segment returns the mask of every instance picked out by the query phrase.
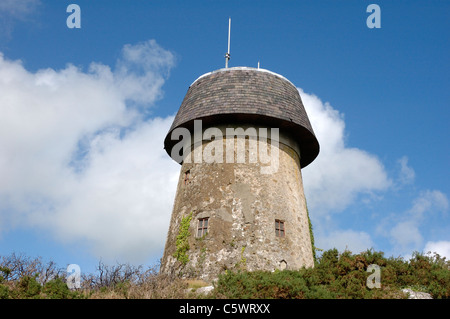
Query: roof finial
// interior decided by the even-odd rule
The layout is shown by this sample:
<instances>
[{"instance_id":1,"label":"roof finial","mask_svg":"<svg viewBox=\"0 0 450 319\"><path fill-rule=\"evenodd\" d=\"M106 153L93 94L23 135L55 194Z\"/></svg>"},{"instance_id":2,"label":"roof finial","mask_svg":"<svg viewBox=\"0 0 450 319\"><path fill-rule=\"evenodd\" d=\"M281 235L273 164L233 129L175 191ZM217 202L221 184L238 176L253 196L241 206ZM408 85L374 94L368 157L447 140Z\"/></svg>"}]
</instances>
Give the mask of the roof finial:
<instances>
[{"instance_id":1,"label":"roof finial","mask_svg":"<svg viewBox=\"0 0 450 319\"><path fill-rule=\"evenodd\" d=\"M225 55L225 68L228 68L228 62L230 59L231 58L230 53L230 41L231 25L231 17L229 17L229 21L228 36L228 49L226 54Z\"/></svg>"}]
</instances>

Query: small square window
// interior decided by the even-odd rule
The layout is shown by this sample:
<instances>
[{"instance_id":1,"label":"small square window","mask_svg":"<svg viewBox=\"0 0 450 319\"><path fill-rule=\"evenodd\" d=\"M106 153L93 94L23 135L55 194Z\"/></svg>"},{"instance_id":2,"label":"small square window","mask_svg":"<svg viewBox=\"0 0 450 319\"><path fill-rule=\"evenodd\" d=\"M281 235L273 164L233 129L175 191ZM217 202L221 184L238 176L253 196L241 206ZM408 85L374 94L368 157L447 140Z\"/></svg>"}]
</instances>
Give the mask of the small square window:
<instances>
[{"instance_id":1,"label":"small square window","mask_svg":"<svg viewBox=\"0 0 450 319\"><path fill-rule=\"evenodd\" d=\"M281 220L276 219L275 222L275 233L277 237L285 237L285 222Z\"/></svg>"},{"instance_id":2,"label":"small square window","mask_svg":"<svg viewBox=\"0 0 450 319\"><path fill-rule=\"evenodd\" d=\"M199 220L198 218L197 236L197 237L201 237L207 234L208 230L208 226L209 218L200 218Z\"/></svg>"}]
</instances>

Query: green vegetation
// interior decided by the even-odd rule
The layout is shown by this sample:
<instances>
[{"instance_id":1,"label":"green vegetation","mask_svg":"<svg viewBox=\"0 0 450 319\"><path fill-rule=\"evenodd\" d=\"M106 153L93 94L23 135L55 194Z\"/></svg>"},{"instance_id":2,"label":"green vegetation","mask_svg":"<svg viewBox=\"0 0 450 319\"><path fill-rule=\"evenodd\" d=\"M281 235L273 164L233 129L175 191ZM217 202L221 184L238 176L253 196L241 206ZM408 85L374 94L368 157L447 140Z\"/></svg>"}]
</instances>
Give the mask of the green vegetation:
<instances>
[{"instance_id":1,"label":"green vegetation","mask_svg":"<svg viewBox=\"0 0 450 319\"><path fill-rule=\"evenodd\" d=\"M187 253L190 248L188 240L190 236L189 228L192 217L192 212L187 216L183 217L181 223L180 227L179 232L176 239L176 250L173 256L185 266L189 260Z\"/></svg>"},{"instance_id":2,"label":"green vegetation","mask_svg":"<svg viewBox=\"0 0 450 319\"><path fill-rule=\"evenodd\" d=\"M317 260L314 268L302 269L297 271L289 270L270 272L265 271L243 272L227 272L219 277L213 294L215 298L256 299L273 298L294 299L340 299L355 298L359 299L400 298L408 297L400 291L403 287L410 288L431 294L433 298L450 298L450 263L438 255L426 256L416 253L408 263L400 258L385 258L381 252L375 252L371 250L355 255L348 251L339 254L335 248L324 252ZM376 264L380 266L381 272L381 288L368 288L366 284L367 279L370 274L366 268L371 264Z\"/></svg>"},{"instance_id":3,"label":"green vegetation","mask_svg":"<svg viewBox=\"0 0 450 319\"><path fill-rule=\"evenodd\" d=\"M235 267L238 269L242 270L246 270L247 264L246 265L247 260L244 256L244 251L245 253L246 246L244 246L241 248L241 252L240 257L241 255L239 262L236 263Z\"/></svg>"},{"instance_id":4,"label":"green vegetation","mask_svg":"<svg viewBox=\"0 0 450 319\"><path fill-rule=\"evenodd\" d=\"M17 282L13 283L3 280L0 284L0 299L79 299L88 297L77 291L70 291L64 279L58 277L49 281L44 284L38 283L37 275L32 277L28 276L24 276Z\"/></svg>"},{"instance_id":5,"label":"green vegetation","mask_svg":"<svg viewBox=\"0 0 450 319\"><path fill-rule=\"evenodd\" d=\"M314 239L313 228L310 217L309 218L309 213L306 201L305 201L307 217L308 217L309 231L310 235L311 245L313 256L314 262L318 261L317 260L316 255L316 250L320 251L322 250L316 247L315 248L315 243Z\"/></svg>"},{"instance_id":6,"label":"green vegetation","mask_svg":"<svg viewBox=\"0 0 450 319\"><path fill-rule=\"evenodd\" d=\"M59 299L92 298L113 299L123 298L138 299L202 298L253 299L269 298L284 299L351 299L408 298L400 289L406 288L431 294L433 298L450 298L450 262L436 254L428 255L414 253L410 261L406 261L401 258L386 258L383 253L370 250L356 255L348 251L340 253L335 249L331 249L318 256L314 268L295 270L249 272L241 269L236 271L225 271L214 284L214 290L207 295L197 295L194 289L208 284L203 282L178 278L172 278L159 274L158 267L152 267L145 270L142 266L137 267L121 264L109 267L100 262L96 274L82 274L81 287L73 291L67 288L65 269L58 269L54 263L43 263L39 258L35 259L23 256L3 256L0 260L0 299ZM366 282L371 273L366 270L371 263L380 266L381 288L368 288Z\"/></svg>"}]
</instances>

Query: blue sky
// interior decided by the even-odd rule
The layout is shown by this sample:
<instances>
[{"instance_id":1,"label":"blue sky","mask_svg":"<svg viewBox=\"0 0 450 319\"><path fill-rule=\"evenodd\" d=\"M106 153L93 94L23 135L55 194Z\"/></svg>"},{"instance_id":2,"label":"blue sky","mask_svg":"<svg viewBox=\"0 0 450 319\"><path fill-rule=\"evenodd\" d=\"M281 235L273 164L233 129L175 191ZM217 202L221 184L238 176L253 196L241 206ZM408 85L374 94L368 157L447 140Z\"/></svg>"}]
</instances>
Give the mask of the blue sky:
<instances>
[{"instance_id":1,"label":"blue sky","mask_svg":"<svg viewBox=\"0 0 450 319\"><path fill-rule=\"evenodd\" d=\"M303 170L305 189L318 248L347 248L355 252L372 247L390 255L408 257L415 251L434 250L450 258L449 177L449 144L450 61L449 22L450 5L449 1L369 1L357 0L335 1L212 1L1 0L0 9L0 255L20 252L53 260L61 266L75 262L86 272L93 271L99 260L152 264L161 257L170 218L179 167L162 150L163 139L190 84L200 75L223 67L227 43L228 16L232 18L231 66L261 67L283 75L298 87L321 146L321 152L315 162ZM371 29L366 26L367 5L377 3L381 10L381 29ZM81 29L71 29L66 26L67 6L74 3L81 7Z\"/></svg>"}]
</instances>

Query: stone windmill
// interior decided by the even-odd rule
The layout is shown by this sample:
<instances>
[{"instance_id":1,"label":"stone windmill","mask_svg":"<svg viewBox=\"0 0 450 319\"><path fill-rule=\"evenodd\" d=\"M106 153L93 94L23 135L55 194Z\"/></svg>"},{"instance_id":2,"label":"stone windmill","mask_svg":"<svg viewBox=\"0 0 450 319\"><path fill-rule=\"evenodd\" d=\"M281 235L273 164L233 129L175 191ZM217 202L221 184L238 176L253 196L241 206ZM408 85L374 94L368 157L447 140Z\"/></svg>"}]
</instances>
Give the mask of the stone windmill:
<instances>
[{"instance_id":1,"label":"stone windmill","mask_svg":"<svg viewBox=\"0 0 450 319\"><path fill-rule=\"evenodd\" d=\"M165 149L172 158L181 164L181 168L173 210L164 253L161 264L161 273L176 274L181 276L212 280L225 270L245 269L250 271L255 270L295 269L313 266L313 249L311 241L309 218L303 188L301 170L313 161L319 153L319 144L315 136L297 89L291 82L279 74L259 68L239 67L228 68L229 50L226 56L226 68L202 75L191 84L164 142Z\"/></svg>"}]
</instances>

